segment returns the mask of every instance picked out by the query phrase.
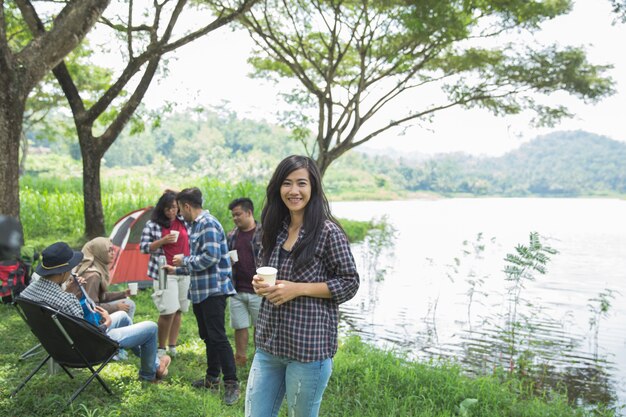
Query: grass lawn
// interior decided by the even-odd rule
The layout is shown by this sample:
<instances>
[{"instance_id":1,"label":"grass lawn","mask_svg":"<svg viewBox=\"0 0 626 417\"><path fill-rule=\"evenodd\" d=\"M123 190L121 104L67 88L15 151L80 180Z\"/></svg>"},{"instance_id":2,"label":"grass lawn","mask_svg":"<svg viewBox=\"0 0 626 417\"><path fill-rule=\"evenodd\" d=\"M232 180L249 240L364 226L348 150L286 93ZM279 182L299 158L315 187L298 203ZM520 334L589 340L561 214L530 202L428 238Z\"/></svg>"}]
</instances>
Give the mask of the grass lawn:
<instances>
[{"instance_id":1,"label":"grass lawn","mask_svg":"<svg viewBox=\"0 0 626 417\"><path fill-rule=\"evenodd\" d=\"M138 359L131 354L128 361L110 363L101 375L114 391L112 397L94 380L69 409L63 406L71 393L89 375L89 371L75 370L76 379L72 380L63 372L50 376L42 369L15 398L8 398L11 392L41 360L41 356L23 361L18 360L19 356L37 342L11 305L0 305L0 416L83 416L88 417L111 416L131 417L138 416L194 416L244 416L244 395L237 404L229 407L222 404L221 395L191 388L190 382L203 376L206 367L204 345L198 337L195 318L191 312L184 315L177 356L173 359L169 375L164 383L157 385L142 383L137 380ZM396 416L444 417L518 417L613 416L612 411L595 410L594 412L571 408L561 395L534 396L516 379L489 377L473 379L463 375L458 367L451 365L414 363L406 361L389 352L382 352L366 345L355 337L344 340L334 361L334 370L322 404L320 416L371 417ZM135 299L137 303L136 321L157 320L157 314L150 298L151 289L141 291ZM244 394L249 368L239 368L238 373ZM477 399L476 403L467 407L460 405L465 399ZM248 356L252 357L253 349L250 344ZM232 345L232 331L227 324ZM280 415L287 416L284 407Z\"/></svg>"}]
</instances>

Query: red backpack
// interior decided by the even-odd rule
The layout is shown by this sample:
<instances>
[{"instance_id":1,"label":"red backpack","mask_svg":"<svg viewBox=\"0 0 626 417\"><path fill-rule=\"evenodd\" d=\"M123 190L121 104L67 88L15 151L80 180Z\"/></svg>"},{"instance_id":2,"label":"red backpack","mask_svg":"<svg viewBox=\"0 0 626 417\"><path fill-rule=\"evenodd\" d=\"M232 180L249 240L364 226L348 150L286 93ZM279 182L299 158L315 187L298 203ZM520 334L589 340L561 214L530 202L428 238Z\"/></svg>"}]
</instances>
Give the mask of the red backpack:
<instances>
[{"instance_id":1,"label":"red backpack","mask_svg":"<svg viewBox=\"0 0 626 417\"><path fill-rule=\"evenodd\" d=\"M16 296L28 285L29 281L28 267L22 261L5 261L0 263L0 296L3 303L10 303L15 295Z\"/></svg>"}]
</instances>

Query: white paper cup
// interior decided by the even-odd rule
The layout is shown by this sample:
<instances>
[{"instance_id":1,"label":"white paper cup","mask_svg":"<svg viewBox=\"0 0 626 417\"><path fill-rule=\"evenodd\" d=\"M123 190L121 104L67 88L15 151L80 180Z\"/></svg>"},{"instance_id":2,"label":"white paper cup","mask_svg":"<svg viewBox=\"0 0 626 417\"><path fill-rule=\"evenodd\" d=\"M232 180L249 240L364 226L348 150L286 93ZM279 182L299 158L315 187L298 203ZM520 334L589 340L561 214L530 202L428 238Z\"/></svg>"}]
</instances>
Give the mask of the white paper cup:
<instances>
[{"instance_id":1,"label":"white paper cup","mask_svg":"<svg viewBox=\"0 0 626 417\"><path fill-rule=\"evenodd\" d=\"M264 282L272 286L276 284L277 269L272 267L264 266L266 267L261 267L256 270L256 272L258 276L263 278Z\"/></svg>"},{"instance_id":2,"label":"white paper cup","mask_svg":"<svg viewBox=\"0 0 626 417\"><path fill-rule=\"evenodd\" d=\"M238 262L238 255L237 250L231 250L230 252L229 250L229 255L232 262L233 263Z\"/></svg>"},{"instance_id":3,"label":"white paper cup","mask_svg":"<svg viewBox=\"0 0 626 417\"><path fill-rule=\"evenodd\" d=\"M130 294L133 295L137 295L138 289L138 283L134 282L130 282L129 284L128 282L128 287L130 290Z\"/></svg>"},{"instance_id":4,"label":"white paper cup","mask_svg":"<svg viewBox=\"0 0 626 417\"><path fill-rule=\"evenodd\" d=\"M174 242L177 242L180 232L176 230L172 230L171 232L170 230L170 234L175 236L175 238Z\"/></svg>"}]
</instances>

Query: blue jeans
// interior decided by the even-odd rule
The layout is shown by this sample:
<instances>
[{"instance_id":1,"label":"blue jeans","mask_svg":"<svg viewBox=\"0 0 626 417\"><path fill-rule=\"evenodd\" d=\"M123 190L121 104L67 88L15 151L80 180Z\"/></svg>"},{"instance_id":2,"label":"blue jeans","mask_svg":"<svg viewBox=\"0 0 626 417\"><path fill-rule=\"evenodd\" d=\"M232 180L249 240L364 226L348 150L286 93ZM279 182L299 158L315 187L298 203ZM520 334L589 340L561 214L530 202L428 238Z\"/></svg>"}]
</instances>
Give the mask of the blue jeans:
<instances>
[{"instance_id":1,"label":"blue jeans","mask_svg":"<svg viewBox=\"0 0 626 417\"><path fill-rule=\"evenodd\" d=\"M141 365L139 373L140 378L147 380L152 380L156 377L156 373L159 363L157 356L157 326L155 322L146 321L134 324L126 312L120 311L111 314L111 325L107 332L108 336L119 343L121 348L130 349L141 359Z\"/></svg>"},{"instance_id":2,"label":"blue jeans","mask_svg":"<svg viewBox=\"0 0 626 417\"><path fill-rule=\"evenodd\" d=\"M323 394L326 388L332 372L332 359L328 358L320 361L310 362L300 362L283 357L275 356L260 349L257 349L249 374L246 393L245 412L246 417L276 417L286 395L289 417L317 417L319 412Z\"/></svg>"}]
</instances>

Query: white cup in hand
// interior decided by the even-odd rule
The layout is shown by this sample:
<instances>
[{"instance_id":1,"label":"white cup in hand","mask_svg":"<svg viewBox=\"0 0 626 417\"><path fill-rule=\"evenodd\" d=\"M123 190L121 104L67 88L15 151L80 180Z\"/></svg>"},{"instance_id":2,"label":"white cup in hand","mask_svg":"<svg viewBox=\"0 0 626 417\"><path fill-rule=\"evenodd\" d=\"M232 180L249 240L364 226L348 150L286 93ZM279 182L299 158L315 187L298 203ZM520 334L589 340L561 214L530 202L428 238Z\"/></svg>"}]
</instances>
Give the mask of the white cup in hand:
<instances>
[{"instance_id":1,"label":"white cup in hand","mask_svg":"<svg viewBox=\"0 0 626 417\"><path fill-rule=\"evenodd\" d=\"M128 283L128 287L130 291L130 295L137 295L138 289L138 283L134 282L130 282L132 283Z\"/></svg>"},{"instance_id":2,"label":"white cup in hand","mask_svg":"<svg viewBox=\"0 0 626 417\"><path fill-rule=\"evenodd\" d=\"M263 282L269 284L270 286L274 286L276 282L277 270L276 268L265 266L266 267L261 267L256 270L257 275L262 278L263 278Z\"/></svg>"},{"instance_id":3,"label":"white cup in hand","mask_svg":"<svg viewBox=\"0 0 626 417\"><path fill-rule=\"evenodd\" d=\"M176 230L172 230L171 229L170 234L174 236L174 243L176 243L178 239L180 232Z\"/></svg>"},{"instance_id":4,"label":"white cup in hand","mask_svg":"<svg viewBox=\"0 0 626 417\"><path fill-rule=\"evenodd\" d=\"M230 251L229 252L230 258L232 263L238 262L238 255L237 250L232 250Z\"/></svg>"}]
</instances>

